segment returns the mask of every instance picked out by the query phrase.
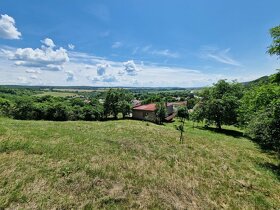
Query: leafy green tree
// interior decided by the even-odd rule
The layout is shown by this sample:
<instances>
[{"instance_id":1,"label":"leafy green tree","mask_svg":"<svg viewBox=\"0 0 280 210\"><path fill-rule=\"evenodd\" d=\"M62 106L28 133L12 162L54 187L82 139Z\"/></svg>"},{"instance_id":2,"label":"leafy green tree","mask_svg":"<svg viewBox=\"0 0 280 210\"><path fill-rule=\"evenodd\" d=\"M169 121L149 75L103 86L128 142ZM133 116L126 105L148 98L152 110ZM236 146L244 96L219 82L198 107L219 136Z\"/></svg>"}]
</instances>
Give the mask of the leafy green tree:
<instances>
[{"instance_id":1,"label":"leafy green tree","mask_svg":"<svg viewBox=\"0 0 280 210\"><path fill-rule=\"evenodd\" d=\"M280 25L270 29L270 34L272 39L272 43L268 48L268 52L271 56L272 55L280 56ZM280 69L278 69L278 71L275 75L273 79L273 81L279 84L280 82Z\"/></svg>"},{"instance_id":2,"label":"leafy green tree","mask_svg":"<svg viewBox=\"0 0 280 210\"><path fill-rule=\"evenodd\" d=\"M118 103L119 111L122 113L123 119L129 114L130 114L132 107L131 103L125 100L123 100Z\"/></svg>"},{"instance_id":3,"label":"leafy green tree","mask_svg":"<svg viewBox=\"0 0 280 210\"><path fill-rule=\"evenodd\" d=\"M12 103L8 100L4 98L0 98L0 115L8 116L11 108L12 107Z\"/></svg>"},{"instance_id":4,"label":"leafy green tree","mask_svg":"<svg viewBox=\"0 0 280 210\"><path fill-rule=\"evenodd\" d=\"M197 98L192 97L194 98L189 98L187 101L187 105L188 109L193 109L195 105L199 102L199 99Z\"/></svg>"},{"instance_id":5,"label":"leafy green tree","mask_svg":"<svg viewBox=\"0 0 280 210\"><path fill-rule=\"evenodd\" d=\"M271 55L275 55L280 56L280 25L270 29L270 34L273 40L271 45L270 45L268 49L268 53Z\"/></svg>"},{"instance_id":6,"label":"leafy green tree","mask_svg":"<svg viewBox=\"0 0 280 210\"><path fill-rule=\"evenodd\" d=\"M246 132L257 142L263 147L268 149L272 149L278 152L279 156L280 154L280 103L280 99L276 100L274 100L269 106L256 112L252 117L247 127Z\"/></svg>"},{"instance_id":7,"label":"leafy green tree","mask_svg":"<svg viewBox=\"0 0 280 210\"><path fill-rule=\"evenodd\" d=\"M111 89L107 92L106 97L104 103L104 114L106 118L110 115L113 115L115 119L117 119L118 111L119 113L118 107L119 97L118 90L112 89Z\"/></svg>"},{"instance_id":8,"label":"leafy green tree","mask_svg":"<svg viewBox=\"0 0 280 210\"><path fill-rule=\"evenodd\" d=\"M133 95L129 91L122 89L120 89L119 92L119 99L118 106L119 112L121 112L124 119L126 115L130 114L132 107L132 102L131 104L133 97Z\"/></svg>"},{"instance_id":9,"label":"leafy green tree","mask_svg":"<svg viewBox=\"0 0 280 210\"><path fill-rule=\"evenodd\" d=\"M166 107L165 102L161 101L162 102L156 103L156 110L155 114L156 112L157 123L161 125L162 123L163 125L163 122L166 116L167 112L167 111Z\"/></svg>"},{"instance_id":10,"label":"leafy green tree","mask_svg":"<svg viewBox=\"0 0 280 210\"><path fill-rule=\"evenodd\" d=\"M200 102L200 106L196 107L196 112L200 113L195 117L204 118L208 122L212 124L213 122L217 127L220 130L224 124L229 125L237 124L237 111L239 104L239 100L242 96L243 90L242 86L235 81L231 83L227 82L224 80L219 80L214 86L210 88L205 89L202 93L202 101Z\"/></svg>"},{"instance_id":11,"label":"leafy green tree","mask_svg":"<svg viewBox=\"0 0 280 210\"><path fill-rule=\"evenodd\" d=\"M54 105L54 111L53 120L58 121L67 121L68 119L69 113L68 115L69 111L67 105L66 105L62 103L58 103Z\"/></svg>"},{"instance_id":12,"label":"leafy green tree","mask_svg":"<svg viewBox=\"0 0 280 210\"><path fill-rule=\"evenodd\" d=\"M104 104L104 114L106 118L110 115L113 115L115 119L117 119L117 115L121 112L123 115L123 117L130 113L131 109L131 106L130 106L132 98L132 94L128 91L123 89L111 89L107 92Z\"/></svg>"},{"instance_id":13,"label":"leafy green tree","mask_svg":"<svg viewBox=\"0 0 280 210\"><path fill-rule=\"evenodd\" d=\"M189 114L189 117L190 119L193 123L193 127L194 129L194 125L195 121L197 123L203 122L204 118L204 114L205 112L203 110L204 107L200 104L202 103L197 103L193 108Z\"/></svg>"},{"instance_id":14,"label":"leafy green tree","mask_svg":"<svg viewBox=\"0 0 280 210\"><path fill-rule=\"evenodd\" d=\"M92 120L101 120L103 116L103 110L101 106L97 106L93 107L89 105L82 107L83 113L83 120L91 121Z\"/></svg>"},{"instance_id":15,"label":"leafy green tree","mask_svg":"<svg viewBox=\"0 0 280 210\"><path fill-rule=\"evenodd\" d=\"M244 127L248 135L262 146L268 149L272 149L278 151L279 155L280 141L280 86L275 83L269 83L255 86L246 91L241 101L239 109L239 119L240 125Z\"/></svg>"},{"instance_id":16,"label":"leafy green tree","mask_svg":"<svg viewBox=\"0 0 280 210\"><path fill-rule=\"evenodd\" d=\"M26 120L30 120L34 119L34 104L33 100L29 97L25 97L16 98L15 103L11 110L11 114L15 119Z\"/></svg>"},{"instance_id":17,"label":"leafy green tree","mask_svg":"<svg viewBox=\"0 0 280 210\"><path fill-rule=\"evenodd\" d=\"M253 87L245 92L244 95L240 101L240 106L238 110L238 114L239 124L246 127L249 123L251 119L259 110L263 110L270 105L270 104L275 98L279 98L280 96L280 86L275 84L269 83L271 84L264 84L259 86L259 85Z\"/></svg>"}]
</instances>

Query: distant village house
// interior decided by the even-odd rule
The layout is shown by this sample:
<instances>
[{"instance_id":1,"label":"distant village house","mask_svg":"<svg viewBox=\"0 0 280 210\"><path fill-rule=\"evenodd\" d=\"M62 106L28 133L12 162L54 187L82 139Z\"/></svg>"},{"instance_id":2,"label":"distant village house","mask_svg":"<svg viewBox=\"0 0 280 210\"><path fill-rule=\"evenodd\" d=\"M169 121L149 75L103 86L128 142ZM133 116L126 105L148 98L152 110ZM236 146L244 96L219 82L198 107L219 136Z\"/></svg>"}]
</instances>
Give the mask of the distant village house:
<instances>
[{"instance_id":1,"label":"distant village house","mask_svg":"<svg viewBox=\"0 0 280 210\"><path fill-rule=\"evenodd\" d=\"M156 106L157 105L154 103L149 104L136 106L132 109L132 118L134 119L141 120L145 120L149 121L156 122L157 119L156 114ZM173 106L173 103L166 103L166 109L167 111L165 120L168 121L172 121L172 120L176 115L176 113Z\"/></svg>"}]
</instances>

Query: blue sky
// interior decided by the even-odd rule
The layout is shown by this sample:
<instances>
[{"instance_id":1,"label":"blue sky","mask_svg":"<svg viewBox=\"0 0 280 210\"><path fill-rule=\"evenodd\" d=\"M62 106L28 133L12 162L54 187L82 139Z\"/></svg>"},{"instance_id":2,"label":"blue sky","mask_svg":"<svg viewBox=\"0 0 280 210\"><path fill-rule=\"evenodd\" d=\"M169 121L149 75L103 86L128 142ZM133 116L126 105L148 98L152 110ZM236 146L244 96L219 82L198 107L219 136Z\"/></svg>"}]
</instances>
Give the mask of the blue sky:
<instances>
[{"instance_id":1,"label":"blue sky","mask_svg":"<svg viewBox=\"0 0 280 210\"><path fill-rule=\"evenodd\" d=\"M77 1L55 0L42 1L34 0L10 0L0 2L0 84L51 85L80 85L103 86L172 86L189 87L210 85L220 79L244 81L252 80L264 75L272 74L279 65L279 60L266 54L267 47L271 42L268 30L272 27L280 24L280 0L255 1L251 0L232 0L228 1L220 0L198 0L194 1L178 0L169 1L149 0L124 0L116 1L102 0L98 1L90 0Z\"/></svg>"}]
</instances>

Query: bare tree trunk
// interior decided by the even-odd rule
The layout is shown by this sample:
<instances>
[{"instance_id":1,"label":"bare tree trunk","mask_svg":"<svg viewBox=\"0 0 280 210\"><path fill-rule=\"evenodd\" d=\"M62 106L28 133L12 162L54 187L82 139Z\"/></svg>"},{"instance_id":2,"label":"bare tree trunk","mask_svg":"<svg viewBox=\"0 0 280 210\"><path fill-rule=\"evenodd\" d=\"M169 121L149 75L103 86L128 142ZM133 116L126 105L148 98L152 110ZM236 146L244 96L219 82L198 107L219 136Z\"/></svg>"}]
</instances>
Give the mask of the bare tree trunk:
<instances>
[{"instance_id":1,"label":"bare tree trunk","mask_svg":"<svg viewBox=\"0 0 280 210\"><path fill-rule=\"evenodd\" d=\"M181 143L183 143L183 131L181 129L180 142Z\"/></svg>"}]
</instances>

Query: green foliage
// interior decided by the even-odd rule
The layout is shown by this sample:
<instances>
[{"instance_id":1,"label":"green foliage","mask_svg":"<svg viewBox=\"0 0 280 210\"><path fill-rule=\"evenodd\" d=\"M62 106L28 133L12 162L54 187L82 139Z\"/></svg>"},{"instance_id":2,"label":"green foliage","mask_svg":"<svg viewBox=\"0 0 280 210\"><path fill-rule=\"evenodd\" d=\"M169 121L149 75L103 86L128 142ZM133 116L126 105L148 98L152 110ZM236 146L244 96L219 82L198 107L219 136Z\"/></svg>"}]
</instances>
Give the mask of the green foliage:
<instances>
[{"instance_id":1,"label":"green foliage","mask_svg":"<svg viewBox=\"0 0 280 210\"><path fill-rule=\"evenodd\" d=\"M195 97L191 98L188 98L187 101L187 108L189 109L193 109L195 105L199 102L199 98L193 98Z\"/></svg>"},{"instance_id":2,"label":"green foliage","mask_svg":"<svg viewBox=\"0 0 280 210\"><path fill-rule=\"evenodd\" d=\"M202 100L197 107L194 108L194 114L192 114L192 118L196 121L202 121L202 117L209 123L213 123L220 129L223 124L228 125L233 125L237 123L237 109L239 104L239 100L243 93L243 89L241 85L236 82L229 83L224 80L219 80L214 86L210 88L205 89L202 93Z\"/></svg>"},{"instance_id":3,"label":"green foliage","mask_svg":"<svg viewBox=\"0 0 280 210\"><path fill-rule=\"evenodd\" d=\"M162 99L161 95L157 94L147 94L145 95L144 95L140 98L144 99L142 100L142 104L157 103L161 101Z\"/></svg>"},{"instance_id":4,"label":"green foliage","mask_svg":"<svg viewBox=\"0 0 280 210\"><path fill-rule=\"evenodd\" d=\"M280 25L275 27L271 29L270 30L270 34L273 40L272 44L270 45L268 49L268 53L271 55L275 55L280 56Z\"/></svg>"},{"instance_id":5,"label":"green foliage","mask_svg":"<svg viewBox=\"0 0 280 210\"><path fill-rule=\"evenodd\" d=\"M12 105L12 103L8 100L4 98L0 98L0 115L8 116L10 111L10 109Z\"/></svg>"},{"instance_id":6,"label":"green foliage","mask_svg":"<svg viewBox=\"0 0 280 210\"><path fill-rule=\"evenodd\" d=\"M260 110L264 110L275 99L280 97L280 86L275 84L269 83L271 84L266 84L259 86L255 86L250 89L246 91L240 102L240 106L238 111L239 113L239 121L240 125L244 126L248 125L249 122L252 116L254 116L256 112Z\"/></svg>"},{"instance_id":7,"label":"green foliage","mask_svg":"<svg viewBox=\"0 0 280 210\"><path fill-rule=\"evenodd\" d=\"M276 150L279 152L280 144L280 126L279 121L280 117L280 86L274 82L269 84L265 84L253 87L246 92L241 100L239 111L239 121L240 125L246 128L246 132L263 147Z\"/></svg>"},{"instance_id":8,"label":"green foliage","mask_svg":"<svg viewBox=\"0 0 280 210\"><path fill-rule=\"evenodd\" d=\"M103 108L101 104L96 100L88 100L87 103L82 99L79 98L69 99L58 97L48 96L36 97L24 96L14 97L14 101L9 107L9 116L10 116L16 119L25 120L52 120L56 121L79 120L101 120L103 117Z\"/></svg>"},{"instance_id":9,"label":"green foliage","mask_svg":"<svg viewBox=\"0 0 280 210\"><path fill-rule=\"evenodd\" d=\"M111 115L116 119L117 119L118 113L122 112L123 118L128 114L131 112L131 102L133 97L131 93L129 91L122 89L111 89L107 92L104 104L104 114L106 118Z\"/></svg>"},{"instance_id":10,"label":"green foliage","mask_svg":"<svg viewBox=\"0 0 280 210\"><path fill-rule=\"evenodd\" d=\"M279 152L277 153L280 154L280 99L273 101L266 109L262 109L256 112L252 117L248 125L247 129L247 133L256 141L262 146L269 149L272 149Z\"/></svg>"},{"instance_id":11,"label":"green foliage","mask_svg":"<svg viewBox=\"0 0 280 210\"><path fill-rule=\"evenodd\" d=\"M189 114L190 120L197 123L202 122L204 119L204 106L202 106L202 103L197 103L193 108Z\"/></svg>"},{"instance_id":12,"label":"green foliage","mask_svg":"<svg viewBox=\"0 0 280 210\"><path fill-rule=\"evenodd\" d=\"M167 110L166 107L165 102L162 101L156 104L156 113L157 123L159 124L163 124L163 122L167 114Z\"/></svg>"},{"instance_id":13,"label":"green foliage","mask_svg":"<svg viewBox=\"0 0 280 210\"><path fill-rule=\"evenodd\" d=\"M271 77L271 81L272 83L276 83L280 84L280 69L277 69L278 72L277 73L272 75Z\"/></svg>"},{"instance_id":14,"label":"green foliage","mask_svg":"<svg viewBox=\"0 0 280 210\"><path fill-rule=\"evenodd\" d=\"M188 119L189 119L189 113L187 107L180 106L182 107L179 107L177 112L177 116L180 120L182 122Z\"/></svg>"}]
</instances>

